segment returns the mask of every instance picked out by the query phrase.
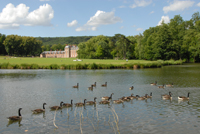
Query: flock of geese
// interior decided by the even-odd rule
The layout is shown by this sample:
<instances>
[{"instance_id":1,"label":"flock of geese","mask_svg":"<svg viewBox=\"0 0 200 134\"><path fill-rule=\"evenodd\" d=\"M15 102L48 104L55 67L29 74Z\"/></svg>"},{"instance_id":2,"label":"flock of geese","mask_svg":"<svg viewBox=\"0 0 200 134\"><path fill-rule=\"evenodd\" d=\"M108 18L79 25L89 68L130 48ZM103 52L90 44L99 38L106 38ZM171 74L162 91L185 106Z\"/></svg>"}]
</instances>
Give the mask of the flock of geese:
<instances>
[{"instance_id":1,"label":"flock of geese","mask_svg":"<svg viewBox=\"0 0 200 134\"><path fill-rule=\"evenodd\" d=\"M152 92L149 94L151 95L145 94L145 96L141 96L137 95L135 97L133 93L132 92L131 96L124 96L118 99L119 100L112 100L112 94L113 95L115 94L113 93L109 96L105 96L100 98L103 100L98 103L101 104L108 104L112 101L112 103L116 103L119 104L124 102L125 101L129 101L133 99L142 100L147 100L148 98L152 98ZM71 100L71 103L65 103L62 101L60 102L60 106L54 106L48 107L52 110L56 110L61 109L64 107L71 107L73 106L73 100ZM79 102L74 104L76 106L78 106L93 105L97 103L96 100L98 98L94 97L94 101L85 101L88 99L84 99L84 102ZM22 108L19 108L18 111L18 116L13 116L7 117L9 121L17 121L22 119L21 112ZM40 109L30 110L34 113L32 114L36 114L40 113L45 112L45 105L48 105L45 103L43 103L43 109ZM166 100L168 99L172 99L172 95L173 95L170 91L169 94L167 94L161 95L162 99ZM190 92L189 91L187 97L183 96L178 96L178 100L189 100L189 96ZM163 86L158 86L158 88L173 87L173 82L172 84L162 85ZM93 87L96 87L96 81L95 83L90 86L92 87L88 87L88 90L93 90ZM157 81L154 82L156 83L150 83L150 85L155 86L157 86ZM77 83L77 85L71 87L75 88L79 88L79 83ZM105 84L100 85L103 87L107 87L107 82L105 82ZM132 90L135 88L132 86L128 89Z\"/></svg>"}]
</instances>

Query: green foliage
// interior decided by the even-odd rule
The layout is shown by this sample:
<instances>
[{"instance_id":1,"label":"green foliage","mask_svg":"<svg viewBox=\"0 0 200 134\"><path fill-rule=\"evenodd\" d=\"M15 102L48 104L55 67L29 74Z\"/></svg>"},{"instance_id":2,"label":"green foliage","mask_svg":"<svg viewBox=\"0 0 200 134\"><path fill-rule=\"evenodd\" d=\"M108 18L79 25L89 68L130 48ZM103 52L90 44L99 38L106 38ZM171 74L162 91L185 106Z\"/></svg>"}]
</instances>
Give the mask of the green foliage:
<instances>
[{"instance_id":1,"label":"green foliage","mask_svg":"<svg viewBox=\"0 0 200 134\"><path fill-rule=\"evenodd\" d=\"M49 64L49 69L60 69L60 66L56 64L51 64L50 66Z\"/></svg>"},{"instance_id":2,"label":"green foliage","mask_svg":"<svg viewBox=\"0 0 200 134\"><path fill-rule=\"evenodd\" d=\"M5 49L9 56L10 55L25 56L29 55L33 56L38 55L41 53L41 46L42 42L37 40L33 37L23 37L16 35L8 35L5 39L3 43L3 44L5 47Z\"/></svg>"},{"instance_id":3,"label":"green foliage","mask_svg":"<svg viewBox=\"0 0 200 134\"><path fill-rule=\"evenodd\" d=\"M42 41L43 43L43 45L49 45L50 47L54 45L55 44L63 44L61 45L72 44L70 45L75 44L79 44L79 43L88 41L89 39L93 37L94 36L79 36L75 37L71 36L73 37L36 37L36 39ZM46 50L44 51L48 51L50 50Z\"/></svg>"}]
</instances>

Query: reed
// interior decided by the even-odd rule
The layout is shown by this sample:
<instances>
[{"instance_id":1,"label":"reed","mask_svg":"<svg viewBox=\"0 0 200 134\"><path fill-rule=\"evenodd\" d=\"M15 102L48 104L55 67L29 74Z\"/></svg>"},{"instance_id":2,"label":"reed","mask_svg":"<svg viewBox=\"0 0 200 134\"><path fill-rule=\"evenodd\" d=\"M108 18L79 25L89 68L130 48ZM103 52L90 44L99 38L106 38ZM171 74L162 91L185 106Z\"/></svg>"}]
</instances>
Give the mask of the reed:
<instances>
[{"instance_id":1,"label":"reed","mask_svg":"<svg viewBox=\"0 0 200 134\"><path fill-rule=\"evenodd\" d=\"M132 63L118 64L112 64L92 63L88 63L80 64L82 63L74 64L64 64L58 65L60 64L41 65L35 63L29 64L25 63L19 64L10 64L9 62L5 63L0 63L0 69L67 69L71 70L88 69L131 69L148 68L159 68L163 66L172 65L179 65L183 64L183 61L181 60L173 61L175 60L167 60L165 61L161 60L157 60L159 61L145 62Z\"/></svg>"},{"instance_id":2,"label":"reed","mask_svg":"<svg viewBox=\"0 0 200 134\"><path fill-rule=\"evenodd\" d=\"M52 64L48 66L51 68L49 69L59 69L60 67L60 66L56 64Z\"/></svg>"},{"instance_id":3,"label":"reed","mask_svg":"<svg viewBox=\"0 0 200 134\"><path fill-rule=\"evenodd\" d=\"M40 69L39 65L37 64L31 64L30 67L32 69Z\"/></svg>"},{"instance_id":4,"label":"reed","mask_svg":"<svg viewBox=\"0 0 200 134\"><path fill-rule=\"evenodd\" d=\"M29 64L23 63L20 65L20 69L31 69L31 65Z\"/></svg>"}]
</instances>

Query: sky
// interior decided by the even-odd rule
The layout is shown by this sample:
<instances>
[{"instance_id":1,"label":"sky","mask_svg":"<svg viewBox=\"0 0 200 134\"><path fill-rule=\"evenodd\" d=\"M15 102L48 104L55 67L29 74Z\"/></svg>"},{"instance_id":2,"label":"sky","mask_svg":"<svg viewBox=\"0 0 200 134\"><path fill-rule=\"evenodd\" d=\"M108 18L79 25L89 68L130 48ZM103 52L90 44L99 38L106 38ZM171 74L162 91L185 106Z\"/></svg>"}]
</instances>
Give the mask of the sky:
<instances>
[{"instance_id":1,"label":"sky","mask_svg":"<svg viewBox=\"0 0 200 134\"><path fill-rule=\"evenodd\" d=\"M97 35L113 36L116 34L122 34L126 36L133 36L141 34L147 29L154 27L161 24L162 20L166 23L169 23L172 18L176 15L180 15L185 21L191 19L193 14L200 11L200 0L0 0L0 34L10 35L12 34L21 36L44 37L58 37L81 36L99 36Z\"/></svg>"}]
</instances>

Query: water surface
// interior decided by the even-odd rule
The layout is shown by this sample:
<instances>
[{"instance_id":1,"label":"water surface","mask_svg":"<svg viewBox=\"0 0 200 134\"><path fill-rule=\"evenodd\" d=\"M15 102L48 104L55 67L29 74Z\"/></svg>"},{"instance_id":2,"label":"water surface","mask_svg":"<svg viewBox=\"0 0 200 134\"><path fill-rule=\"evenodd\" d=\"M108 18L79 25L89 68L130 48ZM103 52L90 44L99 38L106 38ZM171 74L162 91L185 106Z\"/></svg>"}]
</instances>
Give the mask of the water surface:
<instances>
[{"instance_id":1,"label":"water surface","mask_svg":"<svg viewBox=\"0 0 200 134\"><path fill-rule=\"evenodd\" d=\"M0 133L22 133L26 132L31 133L82 133L97 133L110 133L108 134L118 133L117 129L119 128L120 133L167 133L200 133L200 102L199 98L200 94L200 64L184 64L186 65L174 66L169 66L160 68L152 69L124 70L121 69L117 70L6 70L0 69L0 121ZM101 101L100 97L105 96L110 96L111 93L114 93L113 100L117 99L123 96L129 96L133 93L143 96L144 94L153 92L153 98L146 101L133 100L119 104L102 105L79 107L65 108L56 112L50 110L49 106L59 105L61 101L69 103L72 98L74 103L81 102L85 99L89 101L97 97L97 102ZM21 112L23 119L19 122L8 124L7 117L17 115L18 108L23 108ZM42 108L43 102L47 102L46 112L41 114L33 115L30 111L37 108ZM171 88L160 89L156 86L150 86L150 83L154 82L157 81L159 85L173 83L175 87ZM167 94L170 90L173 94L173 100L161 100L161 94ZM179 102L177 98L180 95L187 96L188 91L190 94L190 101ZM87 88L96 81L98 86L91 91ZM79 87L77 90L71 87L75 85L79 82ZM118 126L115 122L117 118L113 110L115 111L119 119ZM102 87L100 86L106 82L108 83L107 87ZM53 121L55 116L55 123L58 127L56 130ZM134 86L134 90L128 90L132 85Z\"/></svg>"}]
</instances>

